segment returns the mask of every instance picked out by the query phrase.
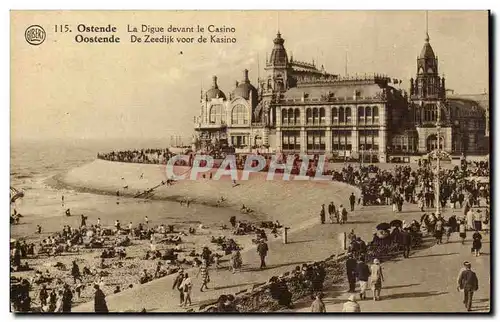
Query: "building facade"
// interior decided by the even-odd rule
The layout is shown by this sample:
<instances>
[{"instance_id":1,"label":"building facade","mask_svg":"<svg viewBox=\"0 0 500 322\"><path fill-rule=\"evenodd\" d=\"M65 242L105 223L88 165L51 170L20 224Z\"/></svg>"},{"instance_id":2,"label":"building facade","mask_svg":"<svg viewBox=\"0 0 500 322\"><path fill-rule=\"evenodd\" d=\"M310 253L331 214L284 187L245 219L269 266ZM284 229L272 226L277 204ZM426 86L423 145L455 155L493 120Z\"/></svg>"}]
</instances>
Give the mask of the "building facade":
<instances>
[{"instance_id":1,"label":"building facade","mask_svg":"<svg viewBox=\"0 0 500 322\"><path fill-rule=\"evenodd\" d=\"M434 54L428 34L421 52L416 61L417 70L415 78L410 80L409 92L399 89L398 82L384 75L342 77L328 72L312 63L298 61L288 55L284 45L285 41L279 32L274 40L271 55L266 58L265 75L254 87L248 77L248 70L244 70L241 82L237 82L228 96L218 87L217 76L213 77L212 87L201 94L200 115L195 118L195 129L198 133L197 148L205 150L227 149L246 154L258 150L265 152L323 154L340 159L361 159L374 162L386 162L397 159L408 160L412 156L422 155L436 149L438 143L436 125L440 119L440 144L442 149L451 154L475 154L485 152L479 142L484 142L488 113L483 104L457 97L448 99L444 77L439 75L438 57Z\"/></svg>"}]
</instances>

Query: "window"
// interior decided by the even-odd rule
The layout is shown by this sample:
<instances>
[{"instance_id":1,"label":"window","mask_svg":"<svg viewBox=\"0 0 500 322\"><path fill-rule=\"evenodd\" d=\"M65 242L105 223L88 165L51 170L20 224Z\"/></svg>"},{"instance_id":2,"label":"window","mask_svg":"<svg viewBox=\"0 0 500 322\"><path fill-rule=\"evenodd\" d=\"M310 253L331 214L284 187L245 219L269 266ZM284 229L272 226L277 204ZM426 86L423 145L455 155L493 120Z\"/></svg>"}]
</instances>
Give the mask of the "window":
<instances>
[{"instance_id":1,"label":"window","mask_svg":"<svg viewBox=\"0 0 500 322\"><path fill-rule=\"evenodd\" d=\"M307 134L307 149L310 150L314 150L318 151L319 150L323 151L326 149L325 140L325 131L308 131Z\"/></svg>"},{"instance_id":2,"label":"window","mask_svg":"<svg viewBox=\"0 0 500 322\"><path fill-rule=\"evenodd\" d=\"M306 123L308 124L312 124L313 122L312 110L309 107L306 111L306 116L307 120Z\"/></svg>"},{"instance_id":3,"label":"window","mask_svg":"<svg viewBox=\"0 0 500 322\"><path fill-rule=\"evenodd\" d=\"M341 107L339 109L339 122L341 123L345 123L345 120L344 109L345 108Z\"/></svg>"},{"instance_id":4,"label":"window","mask_svg":"<svg viewBox=\"0 0 500 322\"><path fill-rule=\"evenodd\" d=\"M335 107L333 107L332 110L332 124L338 124L339 121L338 116L338 109Z\"/></svg>"},{"instance_id":5,"label":"window","mask_svg":"<svg viewBox=\"0 0 500 322\"><path fill-rule=\"evenodd\" d=\"M287 117L288 119L287 120L288 124L294 124L294 112L292 108L290 108L289 110L288 108Z\"/></svg>"},{"instance_id":6,"label":"window","mask_svg":"<svg viewBox=\"0 0 500 322\"><path fill-rule=\"evenodd\" d=\"M372 117L372 108L369 106L368 105L365 109L365 120L366 124L371 124L373 120Z\"/></svg>"},{"instance_id":7,"label":"window","mask_svg":"<svg viewBox=\"0 0 500 322\"><path fill-rule=\"evenodd\" d=\"M319 110L320 124L326 124L325 115L325 110L324 108L320 108Z\"/></svg>"},{"instance_id":8,"label":"window","mask_svg":"<svg viewBox=\"0 0 500 322\"><path fill-rule=\"evenodd\" d=\"M296 125L300 125L301 121L300 120L300 111L297 107L297 109L295 109L294 114L294 124Z\"/></svg>"},{"instance_id":9,"label":"window","mask_svg":"<svg viewBox=\"0 0 500 322\"><path fill-rule=\"evenodd\" d=\"M313 123L311 124L319 124L319 112L317 108L313 108Z\"/></svg>"},{"instance_id":10,"label":"window","mask_svg":"<svg viewBox=\"0 0 500 322\"><path fill-rule=\"evenodd\" d=\"M290 150L299 151L300 149L300 132L298 131L283 131L282 134L282 149L285 150Z\"/></svg>"},{"instance_id":11,"label":"window","mask_svg":"<svg viewBox=\"0 0 500 322\"><path fill-rule=\"evenodd\" d=\"M374 124L378 124L379 122L379 113L378 108L377 106L373 106L372 109L373 118L373 122Z\"/></svg>"},{"instance_id":12,"label":"window","mask_svg":"<svg viewBox=\"0 0 500 322\"><path fill-rule=\"evenodd\" d=\"M209 116L209 122L213 124L219 124L224 123L225 119L225 113L224 109L222 105L218 104L219 105L215 105L211 106Z\"/></svg>"},{"instance_id":13,"label":"window","mask_svg":"<svg viewBox=\"0 0 500 322\"><path fill-rule=\"evenodd\" d=\"M232 111L232 124L241 125L248 124L249 122L248 114L248 110L246 106L239 104L234 107Z\"/></svg>"},{"instance_id":14,"label":"window","mask_svg":"<svg viewBox=\"0 0 500 322\"><path fill-rule=\"evenodd\" d=\"M437 106L434 104L428 104L424 106L424 121L427 122L436 122L437 120Z\"/></svg>"},{"instance_id":15,"label":"window","mask_svg":"<svg viewBox=\"0 0 500 322\"><path fill-rule=\"evenodd\" d=\"M345 110L346 123L350 124L351 122L352 124L352 121L351 108L349 107L348 106Z\"/></svg>"},{"instance_id":16,"label":"window","mask_svg":"<svg viewBox=\"0 0 500 322\"><path fill-rule=\"evenodd\" d=\"M352 149L351 132L350 130L333 130L332 133L332 150L340 152L345 151L351 151Z\"/></svg>"},{"instance_id":17,"label":"window","mask_svg":"<svg viewBox=\"0 0 500 322\"><path fill-rule=\"evenodd\" d=\"M360 130L358 133L358 137L359 143L358 141L359 150L362 151L378 151L379 147L379 141L378 134L379 136L378 130Z\"/></svg>"},{"instance_id":18,"label":"window","mask_svg":"<svg viewBox=\"0 0 500 322\"><path fill-rule=\"evenodd\" d=\"M288 110L286 109L282 109L282 123L283 125L287 125L288 121Z\"/></svg>"},{"instance_id":19,"label":"window","mask_svg":"<svg viewBox=\"0 0 500 322\"><path fill-rule=\"evenodd\" d=\"M365 122L365 107L363 106L359 106L358 109L358 122L362 124L366 123Z\"/></svg>"}]
</instances>

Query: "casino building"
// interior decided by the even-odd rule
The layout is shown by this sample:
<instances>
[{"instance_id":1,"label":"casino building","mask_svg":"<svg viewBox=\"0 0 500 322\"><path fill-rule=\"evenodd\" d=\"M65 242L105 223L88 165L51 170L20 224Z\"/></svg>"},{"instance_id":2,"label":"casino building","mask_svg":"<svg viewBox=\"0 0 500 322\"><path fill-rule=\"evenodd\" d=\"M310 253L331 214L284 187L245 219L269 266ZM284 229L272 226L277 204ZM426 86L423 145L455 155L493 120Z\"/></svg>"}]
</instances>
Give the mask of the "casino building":
<instances>
[{"instance_id":1,"label":"casino building","mask_svg":"<svg viewBox=\"0 0 500 322\"><path fill-rule=\"evenodd\" d=\"M241 79L227 95L219 87L215 75L210 89L201 94L200 114L195 119L195 129L198 133L197 150L227 149L242 153L259 152L271 152L325 154L339 160L364 160L370 162L410 161L414 157L423 155L437 148L437 131L438 111L440 115L440 146L447 152L454 155L486 153L489 117L489 102L486 94L481 98L470 96L447 97L445 78L439 75L438 58L433 51L427 34L422 49L416 60L416 75L410 81L409 92L398 88L388 76L380 75L343 77L330 73L312 63L301 62L288 55L284 45L285 41L279 32L274 40L271 55L266 57L265 76L253 86L248 77L248 70L244 70Z\"/></svg>"}]
</instances>

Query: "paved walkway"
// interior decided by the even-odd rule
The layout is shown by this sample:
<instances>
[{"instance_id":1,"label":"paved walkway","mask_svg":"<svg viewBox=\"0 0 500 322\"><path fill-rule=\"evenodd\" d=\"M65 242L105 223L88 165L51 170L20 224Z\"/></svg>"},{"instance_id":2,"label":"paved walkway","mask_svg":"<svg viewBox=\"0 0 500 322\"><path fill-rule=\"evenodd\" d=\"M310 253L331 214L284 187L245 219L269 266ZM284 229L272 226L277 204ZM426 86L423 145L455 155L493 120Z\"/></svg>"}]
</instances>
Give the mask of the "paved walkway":
<instances>
[{"instance_id":1,"label":"paved walkway","mask_svg":"<svg viewBox=\"0 0 500 322\"><path fill-rule=\"evenodd\" d=\"M444 245L437 245L413 254L411 258L406 260L399 259L384 264L386 279L383 292L383 302L364 301L361 305L363 311L393 312L402 311L427 312L436 311L459 312L464 310L460 298L461 294L456 291L456 280L459 268L464 260L469 260L478 274L480 289L475 296L474 307L484 307L489 301L489 243L485 242L483 251L488 254L480 257L473 257L469 254L470 243L464 246L459 243L452 243ZM317 218L312 218L310 228L290 233L289 244L283 245L280 238L269 243L270 252L267 260L268 270L259 270L259 259L255 250L251 250L242 254L244 266L243 271L233 274L227 270L211 271L210 290L203 292L199 291L200 279L194 277L193 300L193 308L197 308L202 303L217 299L222 294L232 294L268 280L272 277L292 269L297 265L307 262L324 259L340 251L338 237L339 233L353 229L361 238L370 241L376 224L398 218L408 221L420 218L421 213L417 212L415 206L409 205L407 210L399 214L394 214L389 207L366 207L358 210L350 218L350 223L346 225L328 224L323 225L316 223ZM169 312L186 311L178 306L178 293L172 290L174 276L168 276L107 297L108 307L112 312L137 312L144 308L148 311ZM341 303L347 294L333 294L325 300L330 312L341 312ZM93 302L74 307L73 312L88 312L93 310ZM308 308L303 308L299 311L308 311Z\"/></svg>"},{"instance_id":2,"label":"paved walkway","mask_svg":"<svg viewBox=\"0 0 500 322\"><path fill-rule=\"evenodd\" d=\"M459 270L462 266L463 261L468 260L472 265L472 269L476 272L479 282L479 290L474 293L472 310L478 312L488 312L490 305L490 249L489 236L483 236L482 256L475 257L470 253L471 243L471 234L465 245L461 244L456 233L447 244L437 245L412 253L409 259L399 258L382 264L385 278L381 295L381 301L373 302L371 290L367 292L368 300L359 301L362 312L466 312L462 302L463 298L463 292L457 292L457 279ZM341 312L343 304L349 295L344 290L328 292L324 300L327 312ZM310 312L309 303L293 311L304 312Z\"/></svg>"}]
</instances>

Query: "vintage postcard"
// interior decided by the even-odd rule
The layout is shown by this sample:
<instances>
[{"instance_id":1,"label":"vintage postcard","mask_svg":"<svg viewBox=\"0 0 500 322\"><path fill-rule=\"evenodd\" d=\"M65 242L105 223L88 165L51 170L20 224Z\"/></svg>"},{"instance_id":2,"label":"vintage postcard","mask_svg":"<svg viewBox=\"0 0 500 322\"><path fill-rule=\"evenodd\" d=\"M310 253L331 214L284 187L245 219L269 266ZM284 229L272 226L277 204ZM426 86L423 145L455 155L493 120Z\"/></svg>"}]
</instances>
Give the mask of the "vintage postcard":
<instances>
[{"instance_id":1,"label":"vintage postcard","mask_svg":"<svg viewBox=\"0 0 500 322\"><path fill-rule=\"evenodd\" d=\"M111 313L192 312L367 313L371 312L428 313L489 313L491 302L490 160L489 11L10 11L11 60L10 287L11 312Z\"/></svg>"}]
</instances>

